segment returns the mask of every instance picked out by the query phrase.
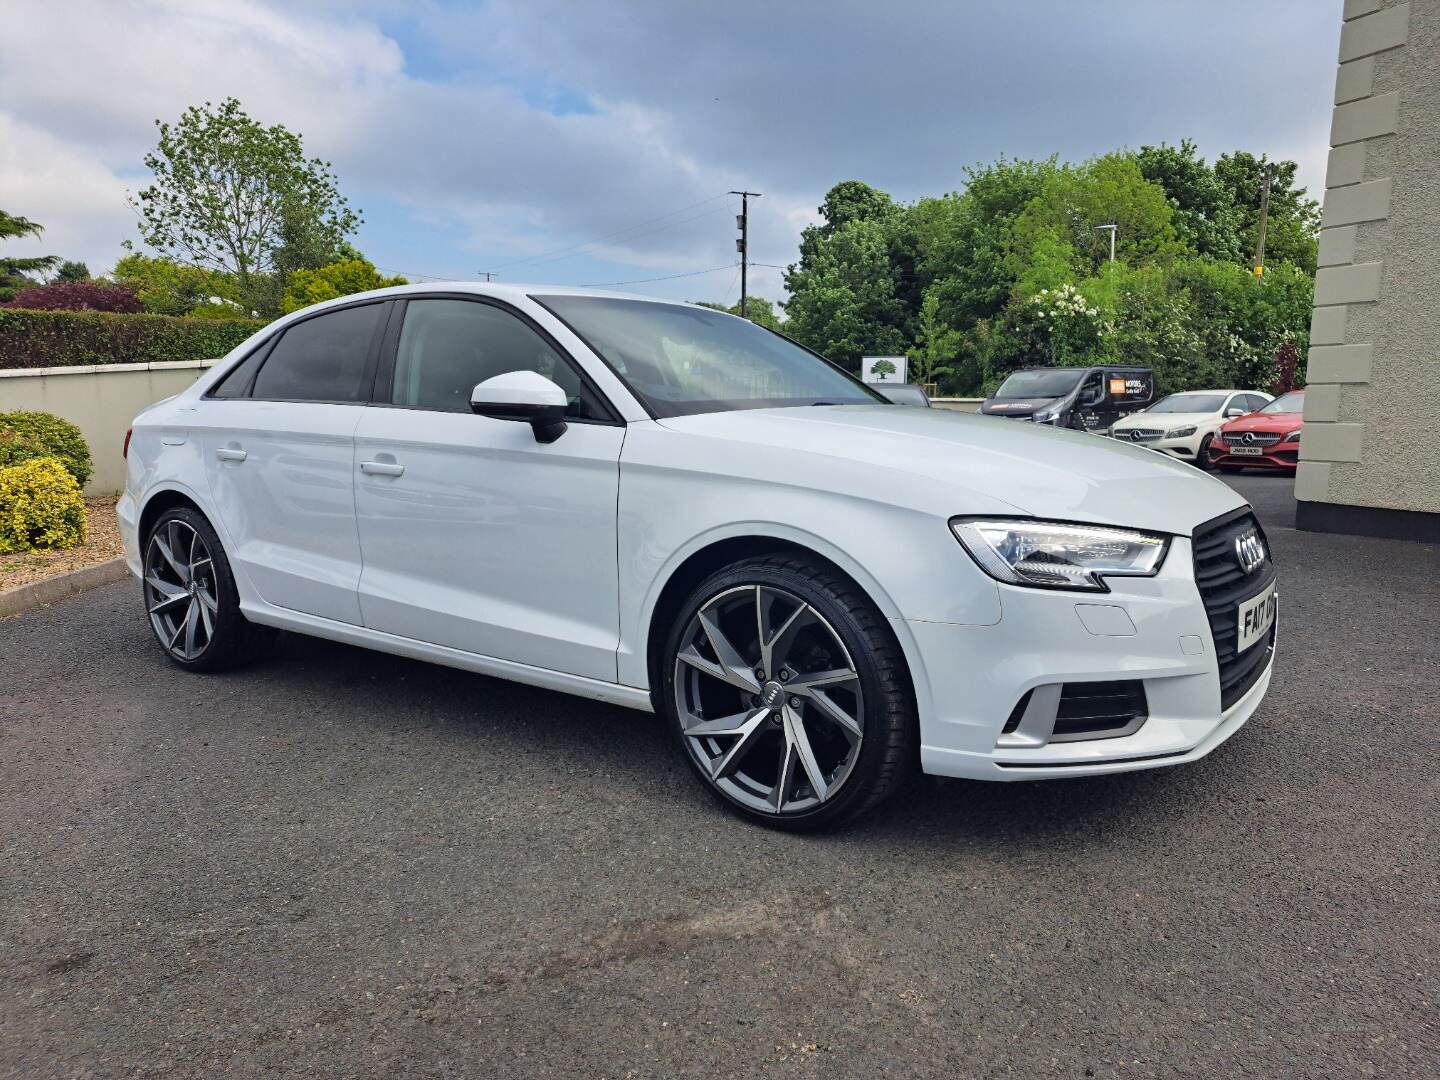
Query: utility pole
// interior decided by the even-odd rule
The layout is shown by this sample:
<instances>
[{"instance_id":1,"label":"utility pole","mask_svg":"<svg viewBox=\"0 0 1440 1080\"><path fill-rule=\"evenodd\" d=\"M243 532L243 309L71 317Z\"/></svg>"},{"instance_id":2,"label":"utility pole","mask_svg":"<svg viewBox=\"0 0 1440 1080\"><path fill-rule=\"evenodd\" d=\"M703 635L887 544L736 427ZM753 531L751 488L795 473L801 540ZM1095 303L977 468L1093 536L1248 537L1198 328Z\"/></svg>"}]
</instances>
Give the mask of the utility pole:
<instances>
[{"instance_id":1,"label":"utility pole","mask_svg":"<svg viewBox=\"0 0 1440 1080\"><path fill-rule=\"evenodd\" d=\"M483 274L484 278L487 283L491 281L495 273L490 271L477 271L477 273Z\"/></svg>"},{"instance_id":2,"label":"utility pole","mask_svg":"<svg viewBox=\"0 0 1440 1080\"><path fill-rule=\"evenodd\" d=\"M1254 275L1257 283L1262 280L1263 272L1268 213L1271 189L1275 172L1275 163L1266 163L1263 176L1256 246L1254 260Z\"/></svg>"},{"instance_id":3,"label":"utility pole","mask_svg":"<svg viewBox=\"0 0 1440 1080\"><path fill-rule=\"evenodd\" d=\"M747 296L748 232L748 198L753 197L761 197L761 193L756 193L745 191L733 191L729 193L742 195L742 211L736 218L736 224L741 236L736 240L736 249L741 254L740 299L739 309L741 317L748 317Z\"/></svg>"}]
</instances>

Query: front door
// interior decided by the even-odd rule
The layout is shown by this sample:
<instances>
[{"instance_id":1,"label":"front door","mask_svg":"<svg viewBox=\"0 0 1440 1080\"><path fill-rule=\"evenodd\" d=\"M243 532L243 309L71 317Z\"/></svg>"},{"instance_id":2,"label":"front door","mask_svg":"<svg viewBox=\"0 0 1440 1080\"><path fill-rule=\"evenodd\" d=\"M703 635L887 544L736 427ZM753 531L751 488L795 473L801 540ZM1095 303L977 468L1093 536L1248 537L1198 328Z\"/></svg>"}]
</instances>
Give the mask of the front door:
<instances>
[{"instance_id":1,"label":"front door","mask_svg":"<svg viewBox=\"0 0 1440 1080\"><path fill-rule=\"evenodd\" d=\"M354 516L354 430L363 412L386 304L372 303L331 310L293 324L232 371L195 409L195 422L213 501L233 564L268 604L337 621L359 624L360 550Z\"/></svg>"},{"instance_id":2,"label":"front door","mask_svg":"<svg viewBox=\"0 0 1440 1080\"><path fill-rule=\"evenodd\" d=\"M557 345L520 314L483 299L424 298L408 300L393 354L382 359L374 406L365 410L356 433L356 512L363 563L359 592L364 625L386 633L555 671L615 681L618 637L616 518L619 460L625 429ZM489 377L515 370L537 371L561 386L571 398L568 430L552 443L537 442L529 424L477 416L468 408L472 388Z\"/></svg>"}]
</instances>

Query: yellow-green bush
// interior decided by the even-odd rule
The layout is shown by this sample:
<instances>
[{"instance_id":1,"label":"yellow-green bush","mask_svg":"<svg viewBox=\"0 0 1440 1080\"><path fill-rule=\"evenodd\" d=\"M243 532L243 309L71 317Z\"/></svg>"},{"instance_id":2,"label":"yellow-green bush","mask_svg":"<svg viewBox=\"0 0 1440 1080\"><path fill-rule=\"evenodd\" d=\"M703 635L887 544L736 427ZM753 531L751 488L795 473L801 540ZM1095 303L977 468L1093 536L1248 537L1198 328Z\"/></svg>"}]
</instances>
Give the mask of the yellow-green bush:
<instances>
[{"instance_id":1,"label":"yellow-green bush","mask_svg":"<svg viewBox=\"0 0 1440 1080\"><path fill-rule=\"evenodd\" d=\"M86 508L80 486L66 468L54 458L40 458L0 468L0 555L39 549L56 549L73 547L85 542L87 527Z\"/></svg>"},{"instance_id":2,"label":"yellow-green bush","mask_svg":"<svg viewBox=\"0 0 1440 1080\"><path fill-rule=\"evenodd\" d=\"M0 412L0 466L8 466L39 457L49 457L58 460L83 488L92 473L92 461L88 446L79 427L69 421L49 413L34 411L16 410L9 412Z\"/></svg>"}]
</instances>

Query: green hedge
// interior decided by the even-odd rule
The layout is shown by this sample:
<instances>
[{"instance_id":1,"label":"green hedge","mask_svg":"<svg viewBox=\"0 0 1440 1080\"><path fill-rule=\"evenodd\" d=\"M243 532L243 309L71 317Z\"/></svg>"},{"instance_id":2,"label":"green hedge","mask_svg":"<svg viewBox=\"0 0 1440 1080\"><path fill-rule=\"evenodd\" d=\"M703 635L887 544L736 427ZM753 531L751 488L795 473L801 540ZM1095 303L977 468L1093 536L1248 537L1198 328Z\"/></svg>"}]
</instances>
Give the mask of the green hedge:
<instances>
[{"instance_id":1,"label":"green hedge","mask_svg":"<svg viewBox=\"0 0 1440 1080\"><path fill-rule=\"evenodd\" d=\"M89 311L60 311L0 308L0 369L200 360L222 357L266 323L260 319L195 319L147 314L123 314Z\"/></svg>"}]
</instances>

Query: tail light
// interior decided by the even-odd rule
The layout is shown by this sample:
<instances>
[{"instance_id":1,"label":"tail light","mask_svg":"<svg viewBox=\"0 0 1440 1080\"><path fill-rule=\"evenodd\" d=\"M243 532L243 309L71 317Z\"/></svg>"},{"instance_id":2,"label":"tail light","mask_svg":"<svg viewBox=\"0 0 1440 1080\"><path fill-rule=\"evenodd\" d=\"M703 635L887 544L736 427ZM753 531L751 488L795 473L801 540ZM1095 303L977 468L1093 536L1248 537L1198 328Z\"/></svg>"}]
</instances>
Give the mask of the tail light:
<instances>
[{"instance_id":1,"label":"tail light","mask_svg":"<svg viewBox=\"0 0 1440 1080\"><path fill-rule=\"evenodd\" d=\"M133 431L133 428L127 428L122 449L122 458L128 459L128 451Z\"/></svg>"}]
</instances>

